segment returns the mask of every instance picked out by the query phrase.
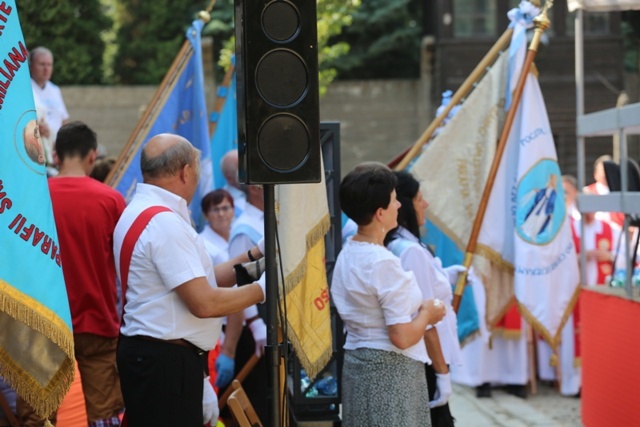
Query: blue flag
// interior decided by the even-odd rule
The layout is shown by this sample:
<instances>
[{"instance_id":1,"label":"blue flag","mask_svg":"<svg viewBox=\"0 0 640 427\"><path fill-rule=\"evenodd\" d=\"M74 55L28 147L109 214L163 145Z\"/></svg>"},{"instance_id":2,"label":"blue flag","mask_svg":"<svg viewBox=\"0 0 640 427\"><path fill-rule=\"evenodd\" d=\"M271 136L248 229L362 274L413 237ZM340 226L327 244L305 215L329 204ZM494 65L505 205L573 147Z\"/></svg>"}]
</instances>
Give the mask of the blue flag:
<instances>
[{"instance_id":1,"label":"blue flag","mask_svg":"<svg viewBox=\"0 0 640 427\"><path fill-rule=\"evenodd\" d=\"M47 182L43 147L39 134L28 66L28 57L14 0L0 2L0 117L2 141L0 148L0 300L0 374L35 410L40 416L45 417L58 407L70 387L75 371L71 317L61 265L58 240Z\"/></svg>"},{"instance_id":2,"label":"blue flag","mask_svg":"<svg viewBox=\"0 0 640 427\"><path fill-rule=\"evenodd\" d=\"M228 87L220 86L217 94L218 98L224 98L225 102L220 112L213 112L211 115L211 122L215 123L216 127L211 139L211 154L215 187L222 188L226 184L226 180L223 175L220 166L220 162L225 153L229 151L237 148L237 111L236 88L236 74L234 71ZM232 64L235 64L235 59L232 57Z\"/></svg>"},{"instance_id":3,"label":"blue flag","mask_svg":"<svg viewBox=\"0 0 640 427\"><path fill-rule=\"evenodd\" d=\"M161 133L173 133L188 139L201 153L201 169L202 173L199 186L190 205L192 218L198 230L202 228L204 219L201 213L200 203L201 197L213 188L212 168L208 130L200 36L203 25L202 21L196 19L187 31L188 48L181 51L154 97L155 103L149 106L129 142L128 151L123 153L115 167L116 171L109 183L123 195L128 202L132 197L137 183L142 182L140 163L141 149L151 137Z\"/></svg>"}]
</instances>

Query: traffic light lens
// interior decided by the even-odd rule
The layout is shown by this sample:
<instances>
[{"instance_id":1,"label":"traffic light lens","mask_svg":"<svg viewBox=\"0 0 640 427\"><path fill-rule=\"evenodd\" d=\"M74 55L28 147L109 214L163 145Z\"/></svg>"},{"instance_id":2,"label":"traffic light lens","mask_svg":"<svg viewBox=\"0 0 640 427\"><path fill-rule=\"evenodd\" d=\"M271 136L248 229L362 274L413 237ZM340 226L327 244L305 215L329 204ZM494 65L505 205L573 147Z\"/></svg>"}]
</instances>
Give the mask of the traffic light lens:
<instances>
[{"instance_id":1,"label":"traffic light lens","mask_svg":"<svg viewBox=\"0 0 640 427\"><path fill-rule=\"evenodd\" d=\"M264 8L262 19L262 25L264 33L273 41L279 43L287 42L295 38L300 33L300 18L297 9L290 3L286 1L279 1L271 3Z\"/></svg>"},{"instance_id":2,"label":"traffic light lens","mask_svg":"<svg viewBox=\"0 0 640 427\"><path fill-rule=\"evenodd\" d=\"M311 142L309 133L304 123L297 117L291 114L281 113L270 117L265 121L258 134L257 139L258 151L264 163L273 170L280 172L290 172L296 170L299 166L303 165L307 157Z\"/></svg>"},{"instance_id":3,"label":"traffic light lens","mask_svg":"<svg viewBox=\"0 0 640 427\"><path fill-rule=\"evenodd\" d=\"M261 97L272 106L281 108L293 106L299 102L305 95L308 87L309 75L307 68L304 62L297 54L290 50L286 49L277 49L268 52L262 57L256 68L256 85Z\"/></svg>"}]
</instances>

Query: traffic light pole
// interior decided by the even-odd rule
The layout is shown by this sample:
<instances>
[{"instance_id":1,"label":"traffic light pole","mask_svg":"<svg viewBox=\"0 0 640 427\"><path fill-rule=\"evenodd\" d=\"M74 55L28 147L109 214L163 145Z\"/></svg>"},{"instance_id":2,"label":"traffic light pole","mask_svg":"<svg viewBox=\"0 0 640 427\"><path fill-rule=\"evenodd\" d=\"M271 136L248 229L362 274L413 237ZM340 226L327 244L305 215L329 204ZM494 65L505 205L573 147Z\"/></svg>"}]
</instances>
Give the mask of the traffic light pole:
<instances>
[{"instance_id":1,"label":"traffic light pole","mask_svg":"<svg viewBox=\"0 0 640 427\"><path fill-rule=\"evenodd\" d=\"M279 374L280 370L280 358L278 340L278 278L276 256L276 233L275 194L274 185L268 184L263 186L264 200L264 223L266 286L267 345L265 347L265 353L267 364L267 386L268 390L267 401L269 409L269 422L265 425L274 426L280 426Z\"/></svg>"}]
</instances>

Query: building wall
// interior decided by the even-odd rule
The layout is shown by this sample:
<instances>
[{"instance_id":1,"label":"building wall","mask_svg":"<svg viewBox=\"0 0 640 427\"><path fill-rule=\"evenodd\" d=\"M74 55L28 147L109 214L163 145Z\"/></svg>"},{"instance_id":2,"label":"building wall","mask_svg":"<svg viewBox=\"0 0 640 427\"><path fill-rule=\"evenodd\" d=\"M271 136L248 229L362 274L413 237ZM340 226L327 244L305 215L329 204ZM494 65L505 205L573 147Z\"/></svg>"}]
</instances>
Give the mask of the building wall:
<instances>
[{"instance_id":1,"label":"building wall","mask_svg":"<svg viewBox=\"0 0 640 427\"><path fill-rule=\"evenodd\" d=\"M341 123L341 159L343 171L349 170L358 163L365 160L388 161L415 141L429 123L430 116L424 115L426 98L421 92L422 83L418 80L400 80L396 81L372 81L338 82L331 85L326 96L321 99L321 121L337 121ZM110 155L117 156L126 144L145 108L153 97L156 87L150 86L105 87L91 86L66 86L61 88L71 119L84 121L97 132L99 143L104 145ZM208 100L212 102L215 98L212 90Z\"/></svg>"}]
</instances>

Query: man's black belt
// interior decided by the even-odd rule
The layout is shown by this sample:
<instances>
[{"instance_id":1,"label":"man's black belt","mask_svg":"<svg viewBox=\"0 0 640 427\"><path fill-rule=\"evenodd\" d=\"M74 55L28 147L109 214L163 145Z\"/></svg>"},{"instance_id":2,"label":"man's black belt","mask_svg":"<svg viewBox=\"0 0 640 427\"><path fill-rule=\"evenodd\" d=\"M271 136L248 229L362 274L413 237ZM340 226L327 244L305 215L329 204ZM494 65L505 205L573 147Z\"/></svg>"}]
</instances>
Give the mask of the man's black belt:
<instances>
[{"instance_id":1,"label":"man's black belt","mask_svg":"<svg viewBox=\"0 0 640 427\"><path fill-rule=\"evenodd\" d=\"M188 348L193 351L199 356L201 356L206 352L200 348L192 343L184 339L175 339L167 340L159 339L154 337L143 335L136 335L131 338L140 338L146 340L165 343L182 346L183 347Z\"/></svg>"}]
</instances>

